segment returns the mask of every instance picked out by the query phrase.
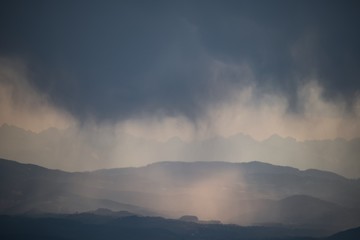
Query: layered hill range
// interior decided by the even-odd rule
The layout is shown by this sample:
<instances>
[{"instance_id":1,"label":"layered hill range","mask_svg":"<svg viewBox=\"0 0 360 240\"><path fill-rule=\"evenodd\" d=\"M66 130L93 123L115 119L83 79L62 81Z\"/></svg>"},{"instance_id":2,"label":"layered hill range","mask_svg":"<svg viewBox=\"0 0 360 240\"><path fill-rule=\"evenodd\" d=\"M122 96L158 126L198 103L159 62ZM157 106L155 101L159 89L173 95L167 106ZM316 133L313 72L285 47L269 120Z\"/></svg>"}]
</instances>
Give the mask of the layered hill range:
<instances>
[{"instance_id":1,"label":"layered hill range","mask_svg":"<svg viewBox=\"0 0 360 240\"><path fill-rule=\"evenodd\" d=\"M142 167L99 170L90 172L68 172L53 170L30 164L22 164L17 162L0 159L0 214L33 214L52 213L61 214L92 211L99 208L104 208L114 211L125 211L144 216L161 216L169 218L178 218L184 215L194 215L203 220L219 220L223 223L233 223L243 225L274 226L284 226L321 229L332 232L360 226L360 180L348 179L334 173L316 170L300 170L290 167L277 166L260 162L237 163L219 162L159 162Z\"/></svg>"}]
</instances>

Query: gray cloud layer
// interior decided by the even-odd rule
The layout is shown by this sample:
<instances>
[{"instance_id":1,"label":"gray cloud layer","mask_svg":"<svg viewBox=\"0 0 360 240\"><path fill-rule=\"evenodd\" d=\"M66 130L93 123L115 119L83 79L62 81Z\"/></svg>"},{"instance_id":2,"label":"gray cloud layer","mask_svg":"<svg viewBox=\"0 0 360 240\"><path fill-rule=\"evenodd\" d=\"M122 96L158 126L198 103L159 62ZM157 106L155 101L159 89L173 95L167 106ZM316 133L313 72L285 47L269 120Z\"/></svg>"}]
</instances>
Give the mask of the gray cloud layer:
<instances>
[{"instance_id":1,"label":"gray cloud layer","mask_svg":"<svg viewBox=\"0 0 360 240\"><path fill-rule=\"evenodd\" d=\"M357 102L360 86L360 52L359 15L356 1L300 1L158 1L154 2L132 1L113 2L87 1L50 1L2 1L0 11L0 55L18 57L29 63L29 82L39 91L47 94L50 101L82 120L90 118L114 121L158 113L170 116L184 116L192 121L202 117L207 106L227 100L230 91L256 85L256 96L269 93L286 97L288 102L287 111L301 113L305 111L298 99L298 91L315 78L323 89L322 96L328 101L343 101L351 112Z\"/></svg>"}]
</instances>

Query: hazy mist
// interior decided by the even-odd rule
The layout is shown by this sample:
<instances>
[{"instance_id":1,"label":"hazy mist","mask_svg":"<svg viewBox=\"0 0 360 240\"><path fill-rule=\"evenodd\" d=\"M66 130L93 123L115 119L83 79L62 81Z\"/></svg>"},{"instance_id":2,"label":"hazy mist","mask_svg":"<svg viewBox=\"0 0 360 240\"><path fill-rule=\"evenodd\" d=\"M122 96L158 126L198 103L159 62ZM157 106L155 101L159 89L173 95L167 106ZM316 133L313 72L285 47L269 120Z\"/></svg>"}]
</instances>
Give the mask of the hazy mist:
<instances>
[{"instance_id":1,"label":"hazy mist","mask_svg":"<svg viewBox=\"0 0 360 240\"><path fill-rule=\"evenodd\" d=\"M98 239L127 238L136 239L249 239L271 239L299 237L321 237L360 225L360 19L358 2L333 0L305 1L218 1L188 0L125 1L90 1L2 0L0 7L0 221L6 231L0 233L0 238L11 239L39 237L54 239ZM54 225L42 225L53 220Z\"/></svg>"},{"instance_id":2,"label":"hazy mist","mask_svg":"<svg viewBox=\"0 0 360 240\"><path fill-rule=\"evenodd\" d=\"M44 166L72 171L90 170L104 168L131 166L139 166L158 161L223 161L240 162L257 160L277 164L294 166L302 169L315 168L333 171L351 177L359 177L358 149L359 141L354 139L360 135L359 100L350 111L341 100L328 102L322 96L322 87L314 80L298 89L298 101L301 105L302 112L289 112L287 99L283 96L271 94L254 94L257 86L250 86L244 89L234 89L230 91L227 98L212 104L204 105L204 114L192 121L184 116L169 116L161 112L162 111L114 122L101 122L90 119L85 122L79 122L67 112L52 105L46 95L38 93L27 80L28 71L25 64L20 61L2 59L1 72L2 80L0 85L1 97L1 124L8 123L34 132L23 133L28 137L21 138L11 131L3 131L1 138L1 157L39 164ZM268 138L275 134L283 138ZM214 78L220 77L214 74Z\"/></svg>"}]
</instances>

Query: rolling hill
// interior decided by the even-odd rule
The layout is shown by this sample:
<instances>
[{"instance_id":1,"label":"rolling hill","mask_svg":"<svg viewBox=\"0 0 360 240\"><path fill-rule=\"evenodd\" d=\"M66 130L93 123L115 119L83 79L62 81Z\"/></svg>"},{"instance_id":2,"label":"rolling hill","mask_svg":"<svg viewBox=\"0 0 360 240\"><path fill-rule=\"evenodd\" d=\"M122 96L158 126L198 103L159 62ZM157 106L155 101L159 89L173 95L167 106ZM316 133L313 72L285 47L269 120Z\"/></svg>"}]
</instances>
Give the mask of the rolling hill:
<instances>
[{"instance_id":1,"label":"rolling hill","mask_svg":"<svg viewBox=\"0 0 360 240\"><path fill-rule=\"evenodd\" d=\"M316 170L301 171L295 168L278 166L259 162L239 163L213 162L161 162L138 168L107 169L90 172L68 172L53 170L30 164L24 164L2 159L0 163L0 192L1 197L0 212L4 214L41 213L70 213L90 211L99 208L105 208L115 211L126 211L145 216L162 216L172 218L178 218L183 215L195 215L204 220L219 220L225 223L233 223L245 225L283 225L322 229L326 232L335 232L360 225L360 217L358 205L360 197L360 187L357 180L348 179L333 173Z\"/></svg>"}]
</instances>

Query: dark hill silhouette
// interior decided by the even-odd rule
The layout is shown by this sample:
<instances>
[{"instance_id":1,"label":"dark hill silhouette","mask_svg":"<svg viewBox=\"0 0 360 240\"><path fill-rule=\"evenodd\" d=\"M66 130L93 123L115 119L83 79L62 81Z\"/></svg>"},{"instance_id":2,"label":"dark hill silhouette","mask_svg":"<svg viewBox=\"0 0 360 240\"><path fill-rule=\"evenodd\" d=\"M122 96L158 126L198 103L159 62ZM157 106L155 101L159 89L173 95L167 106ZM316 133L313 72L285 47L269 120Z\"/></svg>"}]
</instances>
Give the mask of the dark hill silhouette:
<instances>
[{"instance_id":1,"label":"dark hill silhouette","mask_svg":"<svg viewBox=\"0 0 360 240\"><path fill-rule=\"evenodd\" d=\"M356 227L358 228L349 229L335 234L325 239L330 240L353 240L360 239L360 227Z\"/></svg>"},{"instance_id":2,"label":"dark hill silhouette","mask_svg":"<svg viewBox=\"0 0 360 240\"><path fill-rule=\"evenodd\" d=\"M0 223L2 227L0 234L0 239L14 239L18 240L27 239L65 239L69 240L76 239L100 240L105 239L123 239L142 240L146 239L153 240L169 240L191 239L198 240L202 239L213 240L253 240L277 239L287 240L312 239L304 236L309 235L314 235L319 234L312 230L281 227L243 227L235 225L217 224L201 224L157 217L144 217L134 216L122 217L114 219L108 218L107 221L105 216L83 216L79 218L72 215L55 215L51 217L32 218L17 216L0 216ZM95 218L99 218L98 222Z\"/></svg>"},{"instance_id":3,"label":"dark hill silhouette","mask_svg":"<svg viewBox=\"0 0 360 240\"><path fill-rule=\"evenodd\" d=\"M3 228L0 232L0 238L17 240L34 239L66 240L81 239L95 240L110 239L124 239L141 240L145 239L168 240L176 240L185 239L202 240L204 239L211 240L287 240L354 240L359 238L360 228L351 229L337 233L328 237L321 237L323 233L312 229L288 227L284 226L268 227L255 226L251 227L244 227L235 225L221 224L208 224L177 220L167 219L159 217L123 216L115 217L102 214L107 210L103 209L96 212L101 214L84 213L65 215L58 214L38 216L8 216L0 215L0 224Z\"/></svg>"},{"instance_id":4,"label":"dark hill silhouette","mask_svg":"<svg viewBox=\"0 0 360 240\"><path fill-rule=\"evenodd\" d=\"M306 195L294 195L278 201L264 201L261 208L257 209L257 219L261 219L269 224L270 223L286 223L289 225L308 227L314 227L326 229L345 229L349 226L355 226L360 225L360 211L356 209L351 209L326 201Z\"/></svg>"}]
</instances>

